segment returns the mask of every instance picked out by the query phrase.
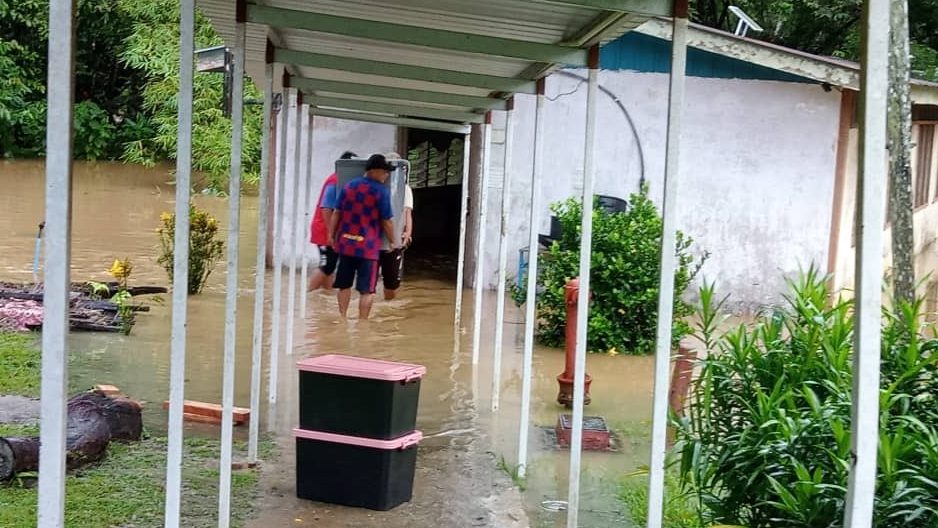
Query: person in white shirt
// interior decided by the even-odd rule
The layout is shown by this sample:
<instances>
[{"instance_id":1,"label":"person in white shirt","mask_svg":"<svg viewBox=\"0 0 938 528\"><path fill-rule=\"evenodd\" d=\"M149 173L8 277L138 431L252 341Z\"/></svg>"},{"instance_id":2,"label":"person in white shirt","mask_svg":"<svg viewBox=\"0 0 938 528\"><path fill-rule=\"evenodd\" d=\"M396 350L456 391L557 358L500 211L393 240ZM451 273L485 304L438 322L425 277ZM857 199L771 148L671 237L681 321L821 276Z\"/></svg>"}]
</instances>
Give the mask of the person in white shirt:
<instances>
[{"instance_id":1,"label":"person in white shirt","mask_svg":"<svg viewBox=\"0 0 938 528\"><path fill-rule=\"evenodd\" d=\"M403 218L404 222L401 244L398 250L382 251L379 257L380 267L383 283L385 300L393 300L396 296L402 280L403 252L412 243L413 225L413 191L409 184L405 184L405 188ZM385 155L388 160L397 160L402 159L399 154L392 152Z\"/></svg>"}]
</instances>

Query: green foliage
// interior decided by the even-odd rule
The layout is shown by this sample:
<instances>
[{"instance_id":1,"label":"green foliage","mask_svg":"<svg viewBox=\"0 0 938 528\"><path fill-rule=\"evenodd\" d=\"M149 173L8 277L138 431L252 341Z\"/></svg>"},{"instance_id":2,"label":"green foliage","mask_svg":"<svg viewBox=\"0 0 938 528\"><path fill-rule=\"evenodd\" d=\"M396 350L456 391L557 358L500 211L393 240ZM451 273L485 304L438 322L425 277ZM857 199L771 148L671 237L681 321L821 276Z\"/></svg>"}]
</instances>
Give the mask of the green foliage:
<instances>
[{"instance_id":1,"label":"green foliage","mask_svg":"<svg viewBox=\"0 0 938 528\"><path fill-rule=\"evenodd\" d=\"M588 348L592 351L644 354L652 352L655 342L662 225L658 211L645 190L630 196L628 210L623 213L610 213L597 207L593 211L593 224L591 282L592 300L588 325ZM555 242L541 260L538 283L541 292L537 298L538 334L541 341L550 346L561 346L564 342L566 318L565 284L579 274L579 255L582 209L579 200L569 199L551 206L562 226L562 239ZM679 341L690 329L682 319L694 311L681 297L707 257L696 259L691 253L692 240L678 231L675 272L674 339ZM513 298L524 290L512 291Z\"/></svg>"},{"instance_id":2,"label":"green foliage","mask_svg":"<svg viewBox=\"0 0 938 528\"><path fill-rule=\"evenodd\" d=\"M812 268L791 285L792 291L784 306L759 317L751 327L742 326L718 335L716 322L723 301L716 301L710 285L701 291L700 336L707 350L700 375L694 386L689 416L678 423L678 451L683 482L698 498L702 521L742 524L751 528L835 526L842 522L851 455L850 444L854 313L852 301L831 300L827 279ZM883 317L879 468L874 523L875 527L930 527L938 524L938 409L934 403L938 388L938 340L933 327L921 325L920 303L884 310Z\"/></svg>"},{"instance_id":3,"label":"green foliage","mask_svg":"<svg viewBox=\"0 0 938 528\"><path fill-rule=\"evenodd\" d=\"M218 228L217 220L207 213L198 209L195 205L190 205L190 222L188 294L197 294L202 291L210 275L219 261L224 256L224 242L216 239ZM174 249L175 215L164 211L161 215L161 225L158 229L161 251L158 262L167 272L170 282L173 280L174 264Z\"/></svg>"},{"instance_id":4,"label":"green foliage","mask_svg":"<svg viewBox=\"0 0 938 528\"><path fill-rule=\"evenodd\" d=\"M679 477L674 471L668 471L665 476L665 498L663 516L663 526L667 528L700 528L704 526L701 522L694 503L694 497L682 489ZM634 527L646 526L647 522L648 494L648 473L647 468L624 476L619 486L618 498L624 505Z\"/></svg>"},{"instance_id":5,"label":"green foliage","mask_svg":"<svg viewBox=\"0 0 938 528\"><path fill-rule=\"evenodd\" d=\"M24 335L15 333L0 332L0 395L7 395L38 396L41 364L40 354L34 343L34 337L28 334Z\"/></svg>"},{"instance_id":6,"label":"green foliage","mask_svg":"<svg viewBox=\"0 0 938 528\"><path fill-rule=\"evenodd\" d=\"M143 106L151 120L149 125L155 133L125 144L123 160L151 166L162 159L175 159L176 147L179 77L179 6L176 0L143 1L139 0L122 0L121 4L136 22L120 58L124 64L144 72L147 82L143 90ZM224 76L219 74L199 74L194 77L193 128L193 168L206 174L210 189L223 193L229 176L231 120L223 114ZM248 105L244 107L243 155L243 170L249 182L256 182L259 172L262 118L262 108ZM203 16L197 18L196 48L210 47L222 44L222 40ZM249 80L245 84L244 98L257 98L262 95Z\"/></svg>"},{"instance_id":7,"label":"green foliage","mask_svg":"<svg viewBox=\"0 0 938 528\"><path fill-rule=\"evenodd\" d=\"M736 23L735 17L729 12L728 7L735 4L743 9L765 28L765 32L750 36L815 54L858 60L863 0L704 0L692 3L694 21L713 27L732 30ZM938 81L938 62L934 62L934 54L938 52L938 32L934 31L938 23L938 0L909 0L910 35L913 51L912 68L916 75L929 80Z\"/></svg>"}]
</instances>

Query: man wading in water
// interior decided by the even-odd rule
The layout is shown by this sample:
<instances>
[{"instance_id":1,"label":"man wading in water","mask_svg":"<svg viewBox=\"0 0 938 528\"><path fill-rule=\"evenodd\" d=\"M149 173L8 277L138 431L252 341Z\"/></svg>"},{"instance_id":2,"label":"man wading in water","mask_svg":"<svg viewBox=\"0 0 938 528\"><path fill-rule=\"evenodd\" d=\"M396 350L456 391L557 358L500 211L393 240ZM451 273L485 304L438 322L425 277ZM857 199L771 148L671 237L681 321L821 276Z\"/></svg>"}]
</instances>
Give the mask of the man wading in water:
<instances>
[{"instance_id":1,"label":"man wading in water","mask_svg":"<svg viewBox=\"0 0 938 528\"><path fill-rule=\"evenodd\" d=\"M337 207L329 225L329 241L340 257L333 287L339 289L337 296L340 314L345 318L350 302L353 283L360 295L359 304L359 319L368 319L373 302L378 273L378 261L382 243L382 233L387 239L393 252L400 246L395 238L392 221L393 214L391 206L389 190L385 184L393 168L383 155L375 154L368 159L364 176L353 179L340 190L337 199Z\"/></svg>"}]
</instances>

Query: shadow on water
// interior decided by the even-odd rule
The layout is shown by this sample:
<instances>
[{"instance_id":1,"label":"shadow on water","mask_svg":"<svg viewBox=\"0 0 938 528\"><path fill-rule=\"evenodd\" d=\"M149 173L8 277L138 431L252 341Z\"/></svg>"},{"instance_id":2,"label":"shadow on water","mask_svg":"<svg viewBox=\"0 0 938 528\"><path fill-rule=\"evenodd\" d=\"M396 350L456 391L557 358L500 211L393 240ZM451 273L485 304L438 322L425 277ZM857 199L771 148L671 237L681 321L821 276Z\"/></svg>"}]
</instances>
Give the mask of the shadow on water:
<instances>
[{"instance_id":1,"label":"shadow on water","mask_svg":"<svg viewBox=\"0 0 938 528\"><path fill-rule=\"evenodd\" d=\"M371 321L341 320L332 293L310 293L307 319L296 318L296 334L292 354L280 357L278 402L270 411L262 407L262 429L275 432L283 456L264 467L258 519L249 526L372 526L399 527L446 526L564 526L564 512L550 512L541 507L542 501L567 499L568 453L554 448L548 433L564 410L556 404L556 377L563 369L563 351L536 349L528 487L522 495L498 466L501 458L509 470L516 462L521 383L522 313L510 304L507 310L500 412L490 413L492 320L483 325L482 361L474 368L470 360L472 291L467 291L462 335L456 344L453 329L455 261L413 254L405 259L405 281L397 301L377 303ZM427 436L420 446L414 501L387 513L355 510L298 500L294 497L291 432L297 413L295 359L323 353L341 353L419 363L429 368L422 383L418 427ZM134 265L131 285L167 285L166 273L157 265L159 214L173 209L174 190L166 169L103 164L76 164L74 190L72 280L108 280L107 270L114 258L130 258ZM653 362L651 358L590 356L588 367L594 379L588 415L604 415L619 439L615 453L585 453L583 462L581 526L628 525L615 495L620 477L647 462ZM69 384L75 391L101 382L118 385L130 396L145 402L145 425L156 432L165 430L166 415L160 404L167 398L170 360L170 298L144 298L152 311L140 315L131 335L74 333L70 337L72 358ZM0 162L0 233L0 280L30 281L34 238L44 205L42 164L31 162ZM186 378L186 398L214 402L221 400L225 270L221 261L203 294L189 297ZM249 395L257 200L249 195L243 199L235 405L248 407ZM218 198L197 195L194 201L219 219L224 234L228 203ZM217 435L213 426L188 425L189 434ZM494 314L494 296L485 297L485 314ZM269 338L270 317L266 319L265 341ZM237 436L244 439L247 428L237 428ZM265 342L264 377L269 364Z\"/></svg>"}]
</instances>

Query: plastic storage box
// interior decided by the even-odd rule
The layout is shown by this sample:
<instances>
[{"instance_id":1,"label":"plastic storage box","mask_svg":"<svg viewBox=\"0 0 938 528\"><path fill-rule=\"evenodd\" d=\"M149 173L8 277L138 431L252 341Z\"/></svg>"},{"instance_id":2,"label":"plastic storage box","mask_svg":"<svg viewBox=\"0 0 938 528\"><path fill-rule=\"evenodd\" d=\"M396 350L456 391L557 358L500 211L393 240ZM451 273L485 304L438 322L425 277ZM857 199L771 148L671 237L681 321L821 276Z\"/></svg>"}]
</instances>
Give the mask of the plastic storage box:
<instances>
[{"instance_id":1,"label":"plastic storage box","mask_svg":"<svg viewBox=\"0 0 938 528\"><path fill-rule=\"evenodd\" d=\"M423 435L418 430L394 440L375 440L297 429L293 429L296 440L296 490L299 498L349 506L385 511L411 500L417 453L417 446Z\"/></svg>"},{"instance_id":2,"label":"plastic storage box","mask_svg":"<svg viewBox=\"0 0 938 528\"><path fill-rule=\"evenodd\" d=\"M426 371L424 366L341 355L325 355L299 361L299 425L300 429L382 440L393 439L415 431L420 382Z\"/></svg>"}]
</instances>

